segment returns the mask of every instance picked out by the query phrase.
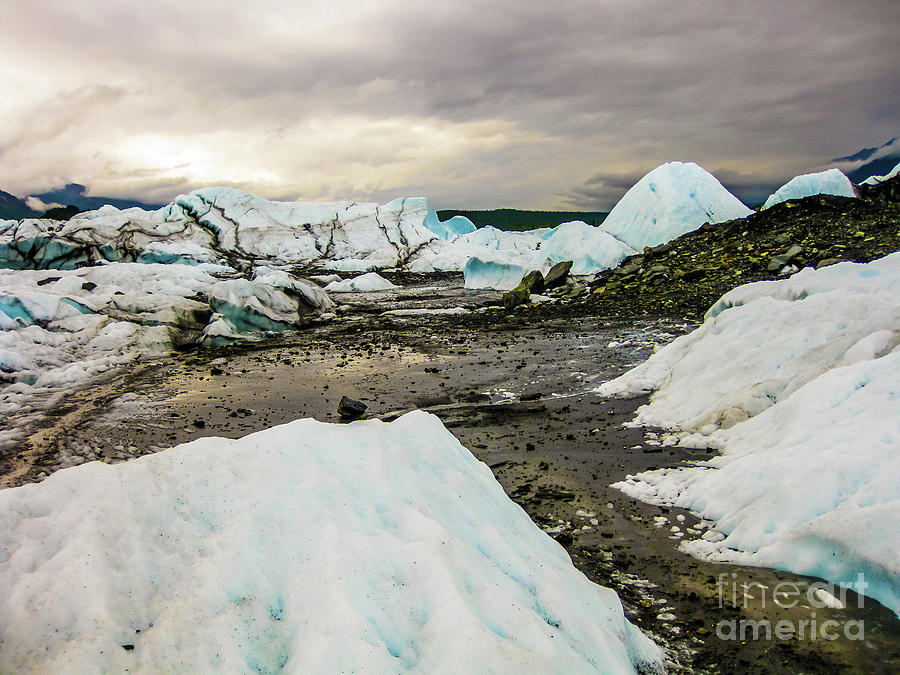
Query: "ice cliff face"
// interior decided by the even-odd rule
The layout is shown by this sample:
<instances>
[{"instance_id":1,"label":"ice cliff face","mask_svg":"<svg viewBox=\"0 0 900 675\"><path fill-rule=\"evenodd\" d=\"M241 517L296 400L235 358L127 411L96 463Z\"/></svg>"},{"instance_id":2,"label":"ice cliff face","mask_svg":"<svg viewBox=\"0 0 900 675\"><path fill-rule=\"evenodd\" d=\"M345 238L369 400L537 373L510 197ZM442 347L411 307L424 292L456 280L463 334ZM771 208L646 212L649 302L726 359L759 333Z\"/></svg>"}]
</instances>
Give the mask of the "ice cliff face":
<instances>
[{"instance_id":1,"label":"ice cliff face","mask_svg":"<svg viewBox=\"0 0 900 675\"><path fill-rule=\"evenodd\" d=\"M274 202L231 188L208 188L178 197L173 203L153 213L137 209L120 210L110 207L78 215L67 222L33 219L0 224L0 268L70 269L102 261L185 263L217 262L242 270L263 264L303 264L317 262L335 269L363 271L403 265L436 236L422 224L428 209L425 198L397 199L387 204Z\"/></svg>"}]
</instances>

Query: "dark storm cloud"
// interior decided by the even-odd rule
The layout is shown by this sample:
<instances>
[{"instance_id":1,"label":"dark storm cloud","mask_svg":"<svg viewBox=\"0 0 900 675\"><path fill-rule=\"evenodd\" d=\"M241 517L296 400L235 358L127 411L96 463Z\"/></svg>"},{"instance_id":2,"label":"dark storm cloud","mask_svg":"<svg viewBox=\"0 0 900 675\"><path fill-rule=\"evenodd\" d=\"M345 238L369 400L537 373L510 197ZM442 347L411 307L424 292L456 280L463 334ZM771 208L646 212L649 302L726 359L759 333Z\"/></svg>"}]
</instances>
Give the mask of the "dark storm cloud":
<instances>
[{"instance_id":1,"label":"dark storm cloud","mask_svg":"<svg viewBox=\"0 0 900 675\"><path fill-rule=\"evenodd\" d=\"M897 133L900 3L811 0L726 3L710 0L525 3L509 1L431 4L407 2L149 2L138 4L91 0L75 4L37 0L4 8L1 46L7 65L0 73L22 92L21 101L6 105L0 187L76 179L157 200L167 188L188 189L210 181L243 185L269 195L375 197L383 195L426 194L441 205L606 208L644 172L665 161L684 160L743 177L729 183L749 193L866 146L880 144Z\"/></svg>"}]
</instances>

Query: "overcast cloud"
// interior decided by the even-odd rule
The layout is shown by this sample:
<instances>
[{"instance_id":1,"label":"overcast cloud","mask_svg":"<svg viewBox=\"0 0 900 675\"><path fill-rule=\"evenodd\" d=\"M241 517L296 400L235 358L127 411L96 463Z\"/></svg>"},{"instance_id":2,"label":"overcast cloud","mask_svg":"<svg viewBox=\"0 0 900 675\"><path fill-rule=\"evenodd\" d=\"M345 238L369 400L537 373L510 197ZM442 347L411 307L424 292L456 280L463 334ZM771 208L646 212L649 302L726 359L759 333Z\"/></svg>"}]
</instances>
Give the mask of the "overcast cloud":
<instances>
[{"instance_id":1,"label":"overcast cloud","mask_svg":"<svg viewBox=\"0 0 900 675\"><path fill-rule=\"evenodd\" d=\"M882 143L899 132L900 3L895 0L753 0L642 0L523 2L516 0L427 3L392 0L257 2L143 0L8 0L0 6L0 188L21 196L75 181L90 186L91 193L164 203L180 192L212 184L237 186L270 198L386 200L398 196L427 195L433 206L607 209L642 173L670 160L696 161L743 194L755 194L798 173L820 168L828 159Z\"/></svg>"}]
</instances>

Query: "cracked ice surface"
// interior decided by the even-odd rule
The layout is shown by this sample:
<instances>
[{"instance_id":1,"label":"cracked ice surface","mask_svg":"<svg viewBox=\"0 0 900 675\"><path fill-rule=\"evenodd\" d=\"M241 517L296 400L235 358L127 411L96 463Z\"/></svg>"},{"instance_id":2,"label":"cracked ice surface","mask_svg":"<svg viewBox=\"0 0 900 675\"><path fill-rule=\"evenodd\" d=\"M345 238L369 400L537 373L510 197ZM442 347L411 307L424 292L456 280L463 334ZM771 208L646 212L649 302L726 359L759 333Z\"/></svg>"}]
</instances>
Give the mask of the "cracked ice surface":
<instances>
[{"instance_id":1,"label":"cracked ice surface","mask_svg":"<svg viewBox=\"0 0 900 675\"><path fill-rule=\"evenodd\" d=\"M127 261L195 264L205 262L224 263L240 269L266 263L295 264L322 262L336 269L361 271L403 265L436 236L422 224L428 209L425 198L398 199L384 205L349 202L311 203L270 201L232 188L208 188L178 197L172 204L150 213L136 208L121 210L109 207L77 215L67 222L29 219L0 228L0 266L11 268L71 268L100 261Z\"/></svg>"}]
</instances>

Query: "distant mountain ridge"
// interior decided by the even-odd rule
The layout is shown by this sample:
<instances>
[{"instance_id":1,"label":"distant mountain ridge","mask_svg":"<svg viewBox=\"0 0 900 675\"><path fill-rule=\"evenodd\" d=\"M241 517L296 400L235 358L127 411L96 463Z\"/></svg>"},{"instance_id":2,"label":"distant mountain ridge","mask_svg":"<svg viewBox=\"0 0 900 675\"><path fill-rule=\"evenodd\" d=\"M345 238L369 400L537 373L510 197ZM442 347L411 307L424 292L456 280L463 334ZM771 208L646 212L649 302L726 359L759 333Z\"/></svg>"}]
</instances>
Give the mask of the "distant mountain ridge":
<instances>
[{"instance_id":1,"label":"distant mountain ridge","mask_svg":"<svg viewBox=\"0 0 900 675\"><path fill-rule=\"evenodd\" d=\"M120 209L136 207L148 210L155 210L164 206L160 204L149 204L135 200L104 197L100 196L90 197L86 195L87 187L76 183L70 183L63 187L42 193L33 195L45 203L57 203L65 205L73 205L83 211L96 210L105 205L110 205Z\"/></svg>"},{"instance_id":2,"label":"distant mountain ridge","mask_svg":"<svg viewBox=\"0 0 900 675\"><path fill-rule=\"evenodd\" d=\"M9 193L0 190L0 219L7 220L19 220L25 218L39 217L40 213L32 209L21 199Z\"/></svg>"},{"instance_id":3,"label":"distant mountain ridge","mask_svg":"<svg viewBox=\"0 0 900 675\"><path fill-rule=\"evenodd\" d=\"M830 160L853 182L859 184L870 177L884 175L891 171L900 161L900 144L897 137L893 137L882 145L877 147L864 148L850 155Z\"/></svg>"}]
</instances>

